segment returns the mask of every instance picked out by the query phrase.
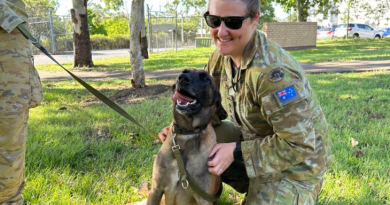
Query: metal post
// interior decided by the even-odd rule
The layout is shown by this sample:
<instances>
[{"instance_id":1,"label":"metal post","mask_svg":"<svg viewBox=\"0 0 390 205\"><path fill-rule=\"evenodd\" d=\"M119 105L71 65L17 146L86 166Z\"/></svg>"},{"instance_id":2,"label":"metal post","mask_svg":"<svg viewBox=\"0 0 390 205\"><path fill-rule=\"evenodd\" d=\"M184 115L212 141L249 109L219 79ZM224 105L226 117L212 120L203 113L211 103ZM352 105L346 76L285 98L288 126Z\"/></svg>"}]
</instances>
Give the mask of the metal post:
<instances>
[{"instance_id":1,"label":"metal post","mask_svg":"<svg viewBox=\"0 0 390 205\"><path fill-rule=\"evenodd\" d=\"M203 37L203 18L201 16L201 37Z\"/></svg>"},{"instance_id":2,"label":"metal post","mask_svg":"<svg viewBox=\"0 0 390 205\"><path fill-rule=\"evenodd\" d=\"M148 27L147 25L148 39L148 43L149 53L152 53L151 42L151 31L150 26L151 28L150 22L151 24L150 15L150 9L148 4L147 3L148 17L148 25L147 23Z\"/></svg>"},{"instance_id":3,"label":"metal post","mask_svg":"<svg viewBox=\"0 0 390 205\"><path fill-rule=\"evenodd\" d=\"M51 49L52 53L53 53L57 52L55 50L55 42L54 33L53 24L52 15L52 11L53 10L49 9L49 25L50 29L51 45Z\"/></svg>"},{"instance_id":4,"label":"metal post","mask_svg":"<svg viewBox=\"0 0 390 205\"><path fill-rule=\"evenodd\" d=\"M350 12L349 14L350 10L350 3L348 6L347 23L346 27L347 31L346 34L346 39L348 39L349 29L349 21L350 15L349 17Z\"/></svg>"},{"instance_id":5,"label":"metal post","mask_svg":"<svg viewBox=\"0 0 390 205\"><path fill-rule=\"evenodd\" d=\"M177 22L177 6L176 4L176 8L175 11L176 9L175 14L175 50L177 53L177 27L178 29Z\"/></svg>"},{"instance_id":6,"label":"metal post","mask_svg":"<svg viewBox=\"0 0 390 205\"><path fill-rule=\"evenodd\" d=\"M181 24L181 37L182 45L184 45L184 33L183 18L184 18L182 13Z\"/></svg>"}]
</instances>

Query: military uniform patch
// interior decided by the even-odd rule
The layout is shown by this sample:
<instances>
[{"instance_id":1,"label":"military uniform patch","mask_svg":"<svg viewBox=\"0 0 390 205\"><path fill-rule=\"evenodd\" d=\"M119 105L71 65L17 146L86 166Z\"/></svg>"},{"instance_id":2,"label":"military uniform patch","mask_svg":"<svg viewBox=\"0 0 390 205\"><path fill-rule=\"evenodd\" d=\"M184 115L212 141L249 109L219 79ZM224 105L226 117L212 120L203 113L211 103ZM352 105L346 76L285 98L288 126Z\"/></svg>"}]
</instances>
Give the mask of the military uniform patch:
<instances>
[{"instance_id":1,"label":"military uniform patch","mask_svg":"<svg viewBox=\"0 0 390 205\"><path fill-rule=\"evenodd\" d=\"M275 95L282 106L284 106L290 103L298 100L299 99L297 94L293 85L292 85L288 87L287 87L275 92Z\"/></svg>"},{"instance_id":2,"label":"military uniform patch","mask_svg":"<svg viewBox=\"0 0 390 205\"><path fill-rule=\"evenodd\" d=\"M274 68L273 71L272 69L268 75L268 77L269 81L273 82L277 82L283 79L284 75L284 73L281 68Z\"/></svg>"}]
</instances>

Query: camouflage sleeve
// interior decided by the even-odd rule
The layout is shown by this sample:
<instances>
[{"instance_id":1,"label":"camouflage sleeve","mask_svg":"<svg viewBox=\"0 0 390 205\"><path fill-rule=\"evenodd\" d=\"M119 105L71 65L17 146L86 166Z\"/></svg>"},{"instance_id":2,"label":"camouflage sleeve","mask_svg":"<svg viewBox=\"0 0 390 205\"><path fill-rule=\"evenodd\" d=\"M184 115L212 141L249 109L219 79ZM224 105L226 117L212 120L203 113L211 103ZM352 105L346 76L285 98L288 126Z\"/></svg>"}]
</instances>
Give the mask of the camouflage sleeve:
<instances>
[{"instance_id":1,"label":"camouflage sleeve","mask_svg":"<svg viewBox=\"0 0 390 205\"><path fill-rule=\"evenodd\" d=\"M6 0L0 0L0 27L7 31L9 33L15 29L19 24L24 22L25 21L21 18L13 11L9 5L8 5Z\"/></svg>"},{"instance_id":2,"label":"camouflage sleeve","mask_svg":"<svg viewBox=\"0 0 390 205\"><path fill-rule=\"evenodd\" d=\"M252 178L281 172L290 168L295 165L300 163L309 157L315 155L316 146L315 142L315 132L313 128L313 103L310 103L311 95L311 89L306 87L304 82L297 80L286 79L276 83L270 82L266 80L259 82L262 86L264 90L258 91L256 98L260 105L261 113L267 121L272 127L275 134L249 141L242 142L242 150L248 176ZM291 96L287 96L287 101L280 97L287 94ZM307 81L305 76L302 81ZM253 89L258 90L258 88Z\"/></svg>"}]
</instances>

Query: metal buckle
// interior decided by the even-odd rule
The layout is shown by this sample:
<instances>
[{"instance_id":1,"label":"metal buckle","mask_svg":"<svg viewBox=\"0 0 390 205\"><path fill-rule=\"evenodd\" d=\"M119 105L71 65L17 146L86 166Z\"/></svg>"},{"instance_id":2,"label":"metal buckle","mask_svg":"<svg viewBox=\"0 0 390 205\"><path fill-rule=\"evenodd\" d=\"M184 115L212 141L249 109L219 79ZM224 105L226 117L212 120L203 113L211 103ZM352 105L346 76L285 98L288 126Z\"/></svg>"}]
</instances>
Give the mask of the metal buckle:
<instances>
[{"instance_id":1,"label":"metal buckle","mask_svg":"<svg viewBox=\"0 0 390 205\"><path fill-rule=\"evenodd\" d=\"M174 134L173 132L172 139L174 146L172 147L172 151L174 151L178 149L180 150L180 146L176 144L175 138L176 136L175 132Z\"/></svg>"},{"instance_id":2,"label":"metal buckle","mask_svg":"<svg viewBox=\"0 0 390 205\"><path fill-rule=\"evenodd\" d=\"M182 180L181 184L184 189L187 189L189 185L189 184L188 180L186 180L183 182Z\"/></svg>"}]
</instances>

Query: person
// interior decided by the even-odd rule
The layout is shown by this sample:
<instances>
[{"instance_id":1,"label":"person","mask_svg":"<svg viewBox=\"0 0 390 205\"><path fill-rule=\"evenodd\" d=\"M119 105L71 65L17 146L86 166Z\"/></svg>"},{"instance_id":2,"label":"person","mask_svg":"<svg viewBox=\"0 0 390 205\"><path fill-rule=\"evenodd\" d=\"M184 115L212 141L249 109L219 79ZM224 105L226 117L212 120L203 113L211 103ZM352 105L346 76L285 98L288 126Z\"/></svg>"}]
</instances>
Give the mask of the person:
<instances>
[{"instance_id":1,"label":"person","mask_svg":"<svg viewBox=\"0 0 390 205\"><path fill-rule=\"evenodd\" d=\"M20 0L0 0L0 204L22 204L24 199L22 193L24 187L25 157L27 122L29 115L29 109L38 105L42 99L42 91L39 76L32 63L32 48L30 44L16 28L19 24L27 22L27 16L24 2Z\"/></svg>"},{"instance_id":2,"label":"person","mask_svg":"<svg viewBox=\"0 0 390 205\"><path fill-rule=\"evenodd\" d=\"M255 204L259 205L278 204L282 205L291 204L315 204L321 188L324 174L331 164L331 153L326 119L319 103L302 68L296 60L277 44L269 39L262 33L256 30L260 15L259 8L260 0L210 0L207 12L203 15L210 29L210 33L216 48L205 68L214 78L221 92L223 106L230 118L216 123L217 144L209 155L212 159L208 164L210 173L221 176L222 181L246 196L242 204ZM165 139L167 131L165 127L159 135L160 139Z\"/></svg>"}]
</instances>

